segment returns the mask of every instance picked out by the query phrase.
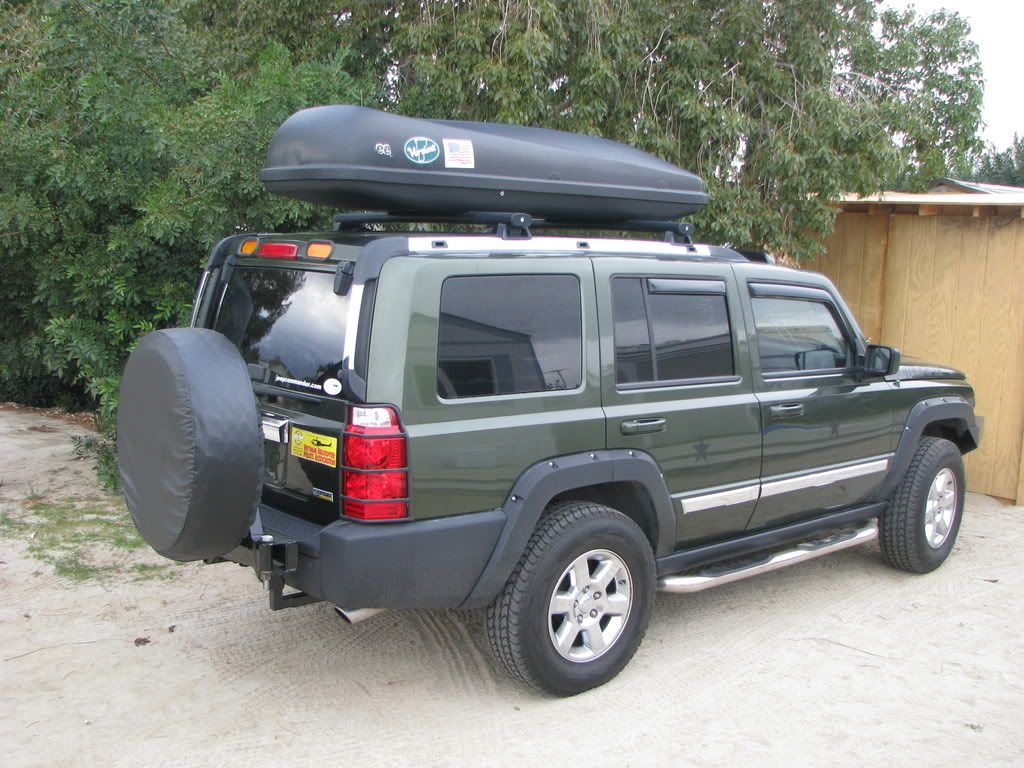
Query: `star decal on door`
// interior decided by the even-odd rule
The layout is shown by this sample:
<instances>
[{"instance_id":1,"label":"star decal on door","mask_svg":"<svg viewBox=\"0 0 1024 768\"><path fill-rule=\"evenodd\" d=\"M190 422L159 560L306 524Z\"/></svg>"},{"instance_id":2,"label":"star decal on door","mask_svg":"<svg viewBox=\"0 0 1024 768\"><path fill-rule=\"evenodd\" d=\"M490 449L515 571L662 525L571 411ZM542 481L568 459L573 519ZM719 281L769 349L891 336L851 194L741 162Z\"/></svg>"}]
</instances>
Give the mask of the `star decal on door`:
<instances>
[{"instance_id":1,"label":"star decal on door","mask_svg":"<svg viewBox=\"0 0 1024 768\"><path fill-rule=\"evenodd\" d=\"M695 461L698 462L703 461L707 464L708 458L708 451L711 445L702 439L699 442L692 444L696 454Z\"/></svg>"}]
</instances>

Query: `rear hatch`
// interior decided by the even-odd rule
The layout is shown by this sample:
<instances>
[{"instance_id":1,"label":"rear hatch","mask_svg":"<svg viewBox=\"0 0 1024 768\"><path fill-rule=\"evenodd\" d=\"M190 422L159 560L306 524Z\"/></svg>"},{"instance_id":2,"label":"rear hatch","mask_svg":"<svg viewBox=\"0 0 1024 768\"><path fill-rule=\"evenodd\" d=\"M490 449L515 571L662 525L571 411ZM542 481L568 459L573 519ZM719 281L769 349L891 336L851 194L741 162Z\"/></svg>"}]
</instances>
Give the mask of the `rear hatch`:
<instances>
[{"instance_id":1,"label":"rear hatch","mask_svg":"<svg viewBox=\"0 0 1024 768\"><path fill-rule=\"evenodd\" d=\"M351 291L335 292L336 264L242 259L232 266L209 325L227 336L238 348L248 367L261 412L265 442L264 501L273 507L322 525L339 518L341 447L348 405L342 390L346 334L356 332L350 325Z\"/></svg>"}]
</instances>

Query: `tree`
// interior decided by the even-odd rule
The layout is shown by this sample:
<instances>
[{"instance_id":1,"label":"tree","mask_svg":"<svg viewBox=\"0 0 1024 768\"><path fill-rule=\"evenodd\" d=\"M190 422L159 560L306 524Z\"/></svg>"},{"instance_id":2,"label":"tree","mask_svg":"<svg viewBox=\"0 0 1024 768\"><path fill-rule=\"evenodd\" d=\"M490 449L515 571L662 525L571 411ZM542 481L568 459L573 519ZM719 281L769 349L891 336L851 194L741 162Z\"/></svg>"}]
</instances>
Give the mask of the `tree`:
<instances>
[{"instance_id":1,"label":"tree","mask_svg":"<svg viewBox=\"0 0 1024 768\"><path fill-rule=\"evenodd\" d=\"M860 54L858 63L864 71L872 74L878 88L886 130L894 139L899 158L886 179L888 188L921 192L935 179L964 164L981 146L977 138L983 94L983 81L977 46L969 37L970 27L962 17L944 10L921 19L911 11L887 10L881 17L881 31L877 41Z\"/></svg>"},{"instance_id":2,"label":"tree","mask_svg":"<svg viewBox=\"0 0 1024 768\"><path fill-rule=\"evenodd\" d=\"M296 62L288 50L272 40L242 63L227 61L213 39L186 25L176 8L131 1L82 3L77 0L60 1L0 7L5 54L0 61L0 202L5 320L0 326L0 399L45 402L62 388L99 405L100 426L111 433L120 373L135 339L152 329L186 322L197 275L211 244L233 231L326 227L331 212L266 194L257 180L265 150L277 125L298 108L317 103L362 101L362 91L347 72L346 52L338 49L316 61Z\"/></svg>"},{"instance_id":3,"label":"tree","mask_svg":"<svg viewBox=\"0 0 1024 768\"><path fill-rule=\"evenodd\" d=\"M699 173L707 182L713 202L694 219L702 238L782 251L798 259L816 251L835 218L828 201L843 192L872 192L887 186L916 188L975 148L981 100L981 72L965 21L945 12L921 19L912 12L878 14L872 0L699 0L684 3L662 0L473 3L455 0L426 3L415 0L386 4L364 0L351 5L352 18L340 28L362 72L381 85L380 103L407 114L516 122L593 133L634 144Z\"/></svg>"},{"instance_id":4,"label":"tree","mask_svg":"<svg viewBox=\"0 0 1024 768\"><path fill-rule=\"evenodd\" d=\"M1004 185L1024 187L1024 137L1015 135L1011 145L1003 151L996 150L994 146L990 146L974 162L970 177L974 181Z\"/></svg>"}]
</instances>

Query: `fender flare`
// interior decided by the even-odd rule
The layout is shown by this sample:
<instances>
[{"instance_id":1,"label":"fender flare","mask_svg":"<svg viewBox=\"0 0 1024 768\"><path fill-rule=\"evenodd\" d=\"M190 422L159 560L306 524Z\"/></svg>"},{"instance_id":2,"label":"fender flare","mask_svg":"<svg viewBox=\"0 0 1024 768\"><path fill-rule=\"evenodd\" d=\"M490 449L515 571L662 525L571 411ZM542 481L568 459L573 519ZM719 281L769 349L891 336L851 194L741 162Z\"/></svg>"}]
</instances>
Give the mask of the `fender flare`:
<instances>
[{"instance_id":1,"label":"fender flare","mask_svg":"<svg viewBox=\"0 0 1024 768\"><path fill-rule=\"evenodd\" d=\"M461 607L470 608L486 604L501 590L521 556L547 505L558 494L578 488L610 482L635 482L645 487L651 497L658 524L658 536L655 557L672 553L676 536L676 520L672 500L658 464L649 454L637 450L613 449L566 455L538 462L525 470L513 485L501 509L507 519L493 552L476 585Z\"/></svg>"},{"instance_id":2,"label":"fender flare","mask_svg":"<svg viewBox=\"0 0 1024 768\"><path fill-rule=\"evenodd\" d=\"M908 415L893 458L890 470L879 491L878 500L885 500L890 496L904 476L909 467L920 439L926 427L938 421L955 422L962 428L962 434L968 445L967 450L973 450L980 444L982 425L970 404L962 398L955 396L944 396L922 400L915 404Z\"/></svg>"}]
</instances>

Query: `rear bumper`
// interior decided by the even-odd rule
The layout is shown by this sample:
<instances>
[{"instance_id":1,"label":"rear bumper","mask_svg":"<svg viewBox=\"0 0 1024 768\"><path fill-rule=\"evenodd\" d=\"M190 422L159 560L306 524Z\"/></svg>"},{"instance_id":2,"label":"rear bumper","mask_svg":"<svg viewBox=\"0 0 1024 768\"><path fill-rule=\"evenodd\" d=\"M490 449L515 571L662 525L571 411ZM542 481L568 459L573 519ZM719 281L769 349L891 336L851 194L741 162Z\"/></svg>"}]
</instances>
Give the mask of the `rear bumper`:
<instances>
[{"instance_id":1,"label":"rear bumper","mask_svg":"<svg viewBox=\"0 0 1024 768\"><path fill-rule=\"evenodd\" d=\"M317 600L326 600L348 610L363 608L453 608L461 605L472 591L490 558L507 519L501 509L437 519L371 525L343 519L322 527L261 504L260 521L264 532L274 537L275 543L296 542L298 557L288 564L276 553L274 567L283 583ZM226 554L224 559L256 567L259 547L249 542ZM283 553L286 549L280 545L273 551Z\"/></svg>"}]
</instances>

